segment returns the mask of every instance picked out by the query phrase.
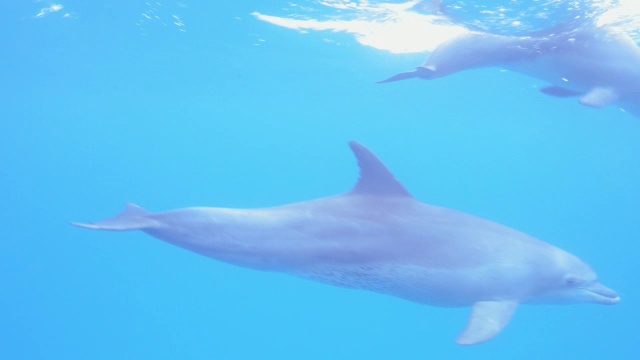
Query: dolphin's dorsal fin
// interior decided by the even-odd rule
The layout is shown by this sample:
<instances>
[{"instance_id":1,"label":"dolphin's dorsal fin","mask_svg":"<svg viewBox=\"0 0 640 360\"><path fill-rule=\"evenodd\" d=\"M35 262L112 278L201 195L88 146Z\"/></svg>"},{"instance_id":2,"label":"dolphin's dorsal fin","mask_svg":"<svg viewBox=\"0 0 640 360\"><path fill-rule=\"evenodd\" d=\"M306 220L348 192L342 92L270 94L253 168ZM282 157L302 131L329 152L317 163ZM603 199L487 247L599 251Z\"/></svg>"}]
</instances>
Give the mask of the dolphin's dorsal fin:
<instances>
[{"instance_id":1,"label":"dolphin's dorsal fin","mask_svg":"<svg viewBox=\"0 0 640 360\"><path fill-rule=\"evenodd\" d=\"M481 301L474 304L472 310L468 325L461 335L458 337L457 342L460 345L473 345L481 343L491 339L501 332L504 327L509 323L519 304L514 301Z\"/></svg>"},{"instance_id":2,"label":"dolphin's dorsal fin","mask_svg":"<svg viewBox=\"0 0 640 360\"><path fill-rule=\"evenodd\" d=\"M352 141L349 145L357 159L358 165L360 169L360 177L357 183L350 194L366 195L385 196L412 197L406 189L394 176L382 162L379 158L363 145Z\"/></svg>"}]
</instances>

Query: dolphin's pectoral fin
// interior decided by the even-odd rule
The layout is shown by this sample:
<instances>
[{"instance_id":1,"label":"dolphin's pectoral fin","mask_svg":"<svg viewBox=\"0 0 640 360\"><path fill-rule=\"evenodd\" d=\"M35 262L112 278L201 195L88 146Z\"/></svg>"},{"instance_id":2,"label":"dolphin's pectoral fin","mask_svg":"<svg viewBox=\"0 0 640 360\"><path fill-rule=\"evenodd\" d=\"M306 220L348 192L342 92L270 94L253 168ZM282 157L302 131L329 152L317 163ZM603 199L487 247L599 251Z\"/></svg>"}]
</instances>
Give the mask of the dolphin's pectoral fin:
<instances>
[{"instance_id":1,"label":"dolphin's pectoral fin","mask_svg":"<svg viewBox=\"0 0 640 360\"><path fill-rule=\"evenodd\" d=\"M497 335L510 321L517 308L518 303L514 301L483 301L474 303L468 325L461 335L457 339L458 345L473 345L481 343L491 339Z\"/></svg>"},{"instance_id":2,"label":"dolphin's pectoral fin","mask_svg":"<svg viewBox=\"0 0 640 360\"><path fill-rule=\"evenodd\" d=\"M551 96L564 98L565 97L571 97L583 95L584 93L579 92L567 89L557 86L549 86L541 89L539 90L543 93Z\"/></svg>"},{"instance_id":3,"label":"dolphin's pectoral fin","mask_svg":"<svg viewBox=\"0 0 640 360\"><path fill-rule=\"evenodd\" d=\"M71 224L75 226L92 229L99 230L124 231L146 229L157 225L156 221L148 217L151 214L137 205L129 203L124 211L116 216L97 223L83 224L85 223L76 223L72 222Z\"/></svg>"},{"instance_id":4,"label":"dolphin's pectoral fin","mask_svg":"<svg viewBox=\"0 0 640 360\"><path fill-rule=\"evenodd\" d=\"M585 95L580 99L580 103L583 105L596 108L601 108L608 105L612 104L618 100L618 95L613 89L601 87L597 87L592 89Z\"/></svg>"},{"instance_id":5,"label":"dolphin's pectoral fin","mask_svg":"<svg viewBox=\"0 0 640 360\"><path fill-rule=\"evenodd\" d=\"M405 80L414 78L429 79L434 78L434 70L421 66L412 71L401 73L384 80L375 83L385 83Z\"/></svg>"}]
</instances>

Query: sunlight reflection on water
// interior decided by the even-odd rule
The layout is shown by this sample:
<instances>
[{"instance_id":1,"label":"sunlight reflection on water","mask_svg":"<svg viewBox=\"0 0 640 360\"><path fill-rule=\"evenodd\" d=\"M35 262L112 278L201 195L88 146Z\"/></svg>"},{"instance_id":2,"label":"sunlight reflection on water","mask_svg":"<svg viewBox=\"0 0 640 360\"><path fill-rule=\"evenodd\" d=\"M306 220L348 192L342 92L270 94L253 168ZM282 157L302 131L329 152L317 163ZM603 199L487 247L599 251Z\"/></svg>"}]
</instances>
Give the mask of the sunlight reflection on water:
<instances>
[{"instance_id":1,"label":"sunlight reflection on water","mask_svg":"<svg viewBox=\"0 0 640 360\"><path fill-rule=\"evenodd\" d=\"M467 30L488 32L496 34L522 36L559 27L577 28L583 25L614 25L628 33L637 43L640 39L640 2L635 0L451 0L375 1L324 0L309 0L298 3L291 3L283 10L285 14L278 15L254 13L257 18L270 23L302 32L319 31L346 32L354 35L357 41L363 45L394 53L412 53L429 52L443 42Z\"/></svg>"}]
</instances>

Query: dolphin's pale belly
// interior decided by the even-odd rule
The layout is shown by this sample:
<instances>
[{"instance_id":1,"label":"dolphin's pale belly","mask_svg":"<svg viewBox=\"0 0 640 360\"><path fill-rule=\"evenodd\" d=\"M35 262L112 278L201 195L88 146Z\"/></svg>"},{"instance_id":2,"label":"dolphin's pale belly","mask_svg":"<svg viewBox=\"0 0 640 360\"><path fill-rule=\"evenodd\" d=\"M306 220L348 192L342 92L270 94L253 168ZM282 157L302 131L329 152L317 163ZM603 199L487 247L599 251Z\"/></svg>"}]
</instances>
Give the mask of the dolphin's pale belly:
<instances>
[{"instance_id":1,"label":"dolphin's pale belly","mask_svg":"<svg viewBox=\"0 0 640 360\"><path fill-rule=\"evenodd\" d=\"M488 286L487 275L476 269L478 278L470 278L467 269L443 269L427 268L410 264L363 264L357 265L334 267L317 267L298 275L313 280L341 287L366 290L394 296L418 303L446 307L469 306L478 301L489 301L494 300L513 299L523 294L513 292L518 290L515 282L505 282L499 275L498 268L490 269L485 272L494 272L494 284ZM516 273L521 273L523 269L514 269Z\"/></svg>"}]
</instances>

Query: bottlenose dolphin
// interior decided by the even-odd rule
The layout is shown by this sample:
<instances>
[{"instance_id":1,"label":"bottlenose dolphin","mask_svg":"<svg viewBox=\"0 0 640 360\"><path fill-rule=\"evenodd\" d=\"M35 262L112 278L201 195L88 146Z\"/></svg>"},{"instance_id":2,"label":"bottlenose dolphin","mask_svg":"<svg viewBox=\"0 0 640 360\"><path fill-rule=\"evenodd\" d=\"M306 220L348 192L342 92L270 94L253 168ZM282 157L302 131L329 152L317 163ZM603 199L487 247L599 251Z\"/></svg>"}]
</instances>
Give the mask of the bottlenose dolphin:
<instances>
[{"instance_id":1,"label":"bottlenose dolphin","mask_svg":"<svg viewBox=\"0 0 640 360\"><path fill-rule=\"evenodd\" d=\"M462 345L477 344L493 338L507 325L520 303L580 303L615 304L620 301L616 292L600 284L594 271L577 257L525 234L496 223L459 212L422 203L415 199L376 156L361 144L351 142L350 146L357 159L360 170L360 179L352 190L341 195L265 209L188 208L162 213L152 214L130 203L124 212L112 218L93 224L72 223L83 228L118 231L141 230L154 237L189 250L227 263L261 270L282 272L342 287L367 290L395 296L423 304L447 307L472 306L470 322L456 341Z\"/></svg>"},{"instance_id":2,"label":"bottlenose dolphin","mask_svg":"<svg viewBox=\"0 0 640 360\"><path fill-rule=\"evenodd\" d=\"M579 28L568 30L562 27L524 37L504 36L478 32L466 33L442 44L432 53L426 62L413 71L401 73L380 82L384 83L414 78L433 79L470 69L489 67L501 67L543 80L551 85L541 89L542 93L558 97L580 97L580 103L586 106L599 108L615 103L628 112L640 117L640 49L634 41L623 32L610 27L583 26Z\"/></svg>"}]
</instances>

